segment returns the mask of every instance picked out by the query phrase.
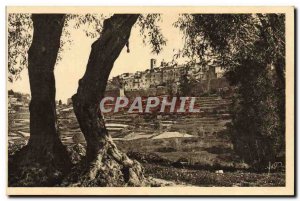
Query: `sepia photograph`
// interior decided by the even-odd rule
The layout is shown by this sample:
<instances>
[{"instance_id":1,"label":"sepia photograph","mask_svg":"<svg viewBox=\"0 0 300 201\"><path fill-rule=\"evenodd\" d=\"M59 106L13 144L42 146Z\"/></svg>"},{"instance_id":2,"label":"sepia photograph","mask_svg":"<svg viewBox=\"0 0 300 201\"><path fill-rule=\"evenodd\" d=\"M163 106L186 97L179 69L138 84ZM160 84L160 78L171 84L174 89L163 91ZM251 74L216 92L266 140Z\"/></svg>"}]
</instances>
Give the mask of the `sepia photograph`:
<instances>
[{"instance_id":1,"label":"sepia photograph","mask_svg":"<svg viewBox=\"0 0 300 201\"><path fill-rule=\"evenodd\" d=\"M294 162L294 7L92 7L29 7L7 6L6 11L6 42L7 144L7 195L132 195L146 196L165 195L204 195L209 196L238 195L291 196L295 195Z\"/></svg>"}]
</instances>

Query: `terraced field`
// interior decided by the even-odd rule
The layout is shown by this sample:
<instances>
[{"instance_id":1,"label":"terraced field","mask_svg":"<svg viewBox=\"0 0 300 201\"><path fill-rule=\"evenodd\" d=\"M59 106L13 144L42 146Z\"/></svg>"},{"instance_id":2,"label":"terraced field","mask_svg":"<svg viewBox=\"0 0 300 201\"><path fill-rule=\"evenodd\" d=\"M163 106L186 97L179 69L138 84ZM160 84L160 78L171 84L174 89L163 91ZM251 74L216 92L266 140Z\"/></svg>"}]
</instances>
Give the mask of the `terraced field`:
<instances>
[{"instance_id":1,"label":"terraced field","mask_svg":"<svg viewBox=\"0 0 300 201\"><path fill-rule=\"evenodd\" d=\"M231 143L226 136L222 136L226 127L226 123L230 122L230 117L228 113L228 109L230 102L217 96L201 97L196 99L201 112L198 114L176 115L159 115L152 117L135 114L121 113L111 115L105 117L106 124L109 131L112 136L124 152L137 151L145 153L156 153L162 157L175 161L182 157L188 158L191 163L200 163L204 165L213 165L219 163L229 166L233 166L232 161L233 155ZM85 144L84 138L81 132L74 113L72 107L58 107L58 117L60 136L63 143L68 146L79 143ZM23 109L21 113L11 114L14 120L10 127L9 134L9 144L12 145L21 141L26 141L29 137L29 110ZM207 151L216 149L216 146L220 153L211 153L214 151Z\"/></svg>"},{"instance_id":2,"label":"terraced field","mask_svg":"<svg viewBox=\"0 0 300 201\"><path fill-rule=\"evenodd\" d=\"M230 102L228 99L223 99L217 96L197 98L196 104L200 107L200 113L196 114L174 115L159 114L155 116L121 113L105 116L106 125L115 142L121 150L127 153L132 158L139 160L143 165L148 176L170 181L181 184L204 186L280 186L284 185L284 173L258 174L247 172L248 165L242 162L235 153L228 134L226 131L226 124L230 122L229 108ZM72 107L63 108L59 107L57 112L58 117L60 137L62 141L67 147L72 148L77 147L80 153L71 156L75 161L79 161L81 156L85 154L85 141L78 124L74 113ZM9 133L8 137L9 145L9 154L12 154L26 144L29 137L29 113L28 109L24 108L21 112L13 114L9 114ZM225 173L220 175L214 172L220 170ZM233 182L236 178L240 181Z\"/></svg>"}]
</instances>

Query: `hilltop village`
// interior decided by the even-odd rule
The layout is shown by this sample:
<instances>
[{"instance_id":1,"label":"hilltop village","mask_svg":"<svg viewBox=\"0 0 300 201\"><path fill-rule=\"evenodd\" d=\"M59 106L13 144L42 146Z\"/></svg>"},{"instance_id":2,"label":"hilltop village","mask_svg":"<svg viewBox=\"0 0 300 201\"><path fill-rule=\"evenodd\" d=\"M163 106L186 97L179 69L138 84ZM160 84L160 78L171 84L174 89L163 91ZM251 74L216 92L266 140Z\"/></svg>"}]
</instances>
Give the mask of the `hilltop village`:
<instances>
[{"instance_id":1,"label":"hilltop village","mask_svg":"<svg viewBox=\"0 0 300 201\"><path fill-rule=\"evenodd\" d=\"M194 64L184 64L180 65L167 63L163 61L158 65L156 59L150 59L150 68L144 71L138 71L134 73L124 73L111 79L112 83L116 79L121 79L124 85L124 89L127 91L141 90L142 89L147 90L147 89L161 86L165 86L170 82L174 83L178 85L180 81L181 76L185 74L195 80L206 80L220 78L223 76L224 71L219 67L211 66L207 67L203 67L196 63Z\"/></svg>"},{"instance_id":2,"label":"hilltop village","mask_svg":"<svg viewBox=\"0 0 300 201\"><path fill-rule=\"evenodd\" d=\"M134 73L124 73L109 80L106 90L106 96L116 96L116 90L121 89L120 95L123 95L124 92L126 96L149 96L170 95L174 95L180 93L180 84L185 77L194 82L193 88L189 95L194 96L199 96L204 93L221 91L222 90L228 90L229 86L225 78L223 78L224 70L217 66L211 65L204 67L197 63L180 64L182 65L168 63L163 61L158 65L156 59L150 59L150 67L144 71L138 71Z\"/></svg>"}]
</instances>

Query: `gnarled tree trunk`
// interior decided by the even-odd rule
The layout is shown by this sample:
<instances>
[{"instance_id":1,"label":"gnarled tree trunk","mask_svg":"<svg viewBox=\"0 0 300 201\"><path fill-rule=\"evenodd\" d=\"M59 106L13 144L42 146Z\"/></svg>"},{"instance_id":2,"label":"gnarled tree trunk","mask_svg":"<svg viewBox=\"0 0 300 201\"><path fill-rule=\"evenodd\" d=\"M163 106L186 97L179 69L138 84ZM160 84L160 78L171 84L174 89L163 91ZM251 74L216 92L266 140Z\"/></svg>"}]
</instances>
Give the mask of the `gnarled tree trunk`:
<instances>
[{"instance_id":1,"label":"gnarled tree trunk","mask_svg":"<svg viewBox=\"0 0 300 201\"><path fill-rule=\"evenodd\" d=\"M79 82L79 86L76 94L72 97L74 110L81 129L85 137L87 144L87 154L86 159L87 165L84 173L78 177L77 185L84 186L122 186L127 185L136 186L143 185L143 175L142 168L138 162L129 159L126 155L118 150L108 133L99 107L99 102L104 96L108 78L114 63L121 51L128 42L131 30L139 15L133 14L116 14L104 21L104 26L100 38L93 43L85 74Z\"/></svg>"},{"instance_id":2,"label":"gnarled tree trunk","mask_svg":"<svg viewBox=\"0 0 300 201\"><path fill-rule=\"evenodd\" d=\"M32 43L28 53L28 67L31 93L30 112L30 137L27 145L14 155L12 165L9 169L14 176L9 177L14 179L10 183L11 185L26 186L51 186L57 184L65 171L68 171L71 165L66 149L62 144L59 138L57 127L57 123L55 99L55 95L56 91L55 87L54 68L60 44L60 39L64 22L65 15L61 14L33 14L32 17L34 30Z\"/></svg>"}]
</instances>

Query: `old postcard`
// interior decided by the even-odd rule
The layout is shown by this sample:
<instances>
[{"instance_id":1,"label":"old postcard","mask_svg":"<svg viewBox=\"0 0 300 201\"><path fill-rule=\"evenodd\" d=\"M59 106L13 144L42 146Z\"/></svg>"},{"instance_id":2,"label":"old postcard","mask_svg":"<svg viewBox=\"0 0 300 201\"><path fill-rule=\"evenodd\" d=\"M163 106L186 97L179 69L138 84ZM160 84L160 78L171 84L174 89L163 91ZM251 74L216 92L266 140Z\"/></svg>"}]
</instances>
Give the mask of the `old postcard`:
<instances>
[{"instance_id":1,"label":"old postcard","mask_svg":"<svg viewBox=\"0 0 300 201\"><path fill-rule=\"evenodd\" d=\"M7 146L8 152L7 195L14 195L163 195L206 195L211 196L234 195L265 195L294 196L294 7L7 7Z\"/></svg>"}]
</instances>

